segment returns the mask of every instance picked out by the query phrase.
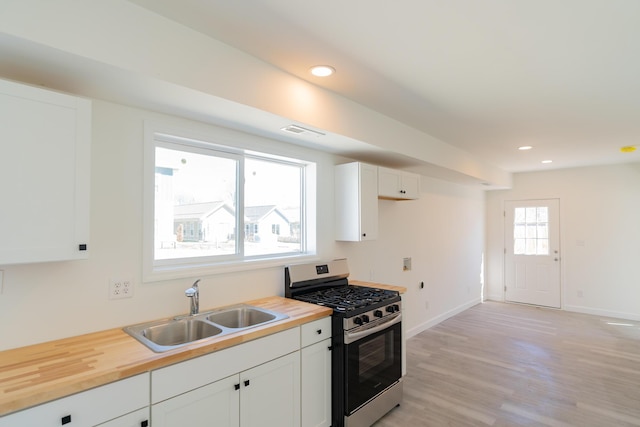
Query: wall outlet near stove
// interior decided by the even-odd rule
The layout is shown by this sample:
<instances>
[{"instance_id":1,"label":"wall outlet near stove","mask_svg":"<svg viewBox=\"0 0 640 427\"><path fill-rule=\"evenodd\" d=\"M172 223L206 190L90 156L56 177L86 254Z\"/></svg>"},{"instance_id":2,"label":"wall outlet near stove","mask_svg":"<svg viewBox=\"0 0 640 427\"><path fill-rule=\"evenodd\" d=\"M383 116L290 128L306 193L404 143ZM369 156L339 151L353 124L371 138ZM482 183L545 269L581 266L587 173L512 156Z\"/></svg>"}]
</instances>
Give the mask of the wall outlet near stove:
<instances>
[{"instance_id":1,"label":"wall outlet near stove","mask_svg":"<svg viewBox=\"0 0 640 427\"><path fill-rule=\"evenodd\" d=\"M109 293L108 295L109 299L118 299L129 298L133 297L134 290L133 281L127 278L124 279L121 278L117 279L109 279Z\"/></svg>"}]
</instances>

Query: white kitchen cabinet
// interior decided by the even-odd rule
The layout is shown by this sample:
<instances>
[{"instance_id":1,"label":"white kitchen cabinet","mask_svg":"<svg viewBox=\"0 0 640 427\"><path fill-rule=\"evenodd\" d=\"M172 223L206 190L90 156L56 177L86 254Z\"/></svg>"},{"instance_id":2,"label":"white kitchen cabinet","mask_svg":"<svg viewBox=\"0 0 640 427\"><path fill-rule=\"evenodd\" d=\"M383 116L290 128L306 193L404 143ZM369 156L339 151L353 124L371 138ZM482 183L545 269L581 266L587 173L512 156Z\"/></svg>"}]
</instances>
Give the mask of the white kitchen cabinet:
<instances>
[{"instance_id":1,"label":"white kitchen cabinet","mask_svg":"<svg viewBox=\"0 0 640 427\"><path fill-rule=\"evenodd\" d=\"M258 366L240 374L240 427L300 427L300 359L299 352L295 352Z\"/></svg>"},{"instance_id":2,"label":"white kitchen cabinet","mask_svg":"<svg viewBox=\"0 0 640 427\"><path fill-rule=\"evenodd\" d=\"M240 414L239 407L240 403L239 382L239 375L232 376L185 393L152 406L153 427L180 427L184 426L195 427L238 427L240 422Z\"/></svg>"},{"instance_id":3,"label":"white kitchen cabinet","mask_svg":"<svg viewBox=\"0 0 640 427\"><path fill-rule=\"evenodd\" d=\"M150 419L149 408L148 406L139 410L126 415L124 415L115 419L96 426L97 427L150 427L151 425L149 421Z\"/></svg>"},{"instance_id":4,"label":"white kitchen cabinet","mask_svg":"<svg viewBox=\"0 0 640 427\"><path fill-rule=\"evenodd\" d=\"M301 326L301 336L302 348L300 353L301 361L301 411L302 427L330 427L331 421L331 318L324 318Z\"/></svg>"},{"instance_id":5,"label":"white kitchen cabinet","mask_svg":"<svg viewBox=\"0 0 640 427\"><path fill-rule=\"evenodd\" d=\"M293 328L154 371L151 382L153 427L213 426L246 427L260 426L265 427L298 427L300 423L300 328ZM185 419L192 420L188 424Z\"/></svg>"},{"instance_id":6,"label":"white kitchen cabinet","mask_svg":"<svg viewBox=\"0 0 640 427\"><path fill-rule=\"evenodd\" d=\"M0 190L4 203L0 213L0 265L79 259L87 258L89 239L89 199L90 177L91 105L89 100L0 79Z\"/></svg>"},{"instance_id":7,"label":"white kitchen cabinet","mask_svg":"<svg viewBox=\"0 0 640 427\"><path fill-rule=\"evenodd\" d=\"M158 403L152 406L152 418L154 427L276 427L298 427L300 423L300 364L298 352L294 352L237 374Z\"/></svg>"},{"instance_id":8,"label":"white kitchen cabinet","mask_svg":"<svg viewBox=\"0 0 640 427\"><path fill-rule=\"evenodd\" d=\"M416 174L388 168L378 167L378 197L385 199L399 200L418 199L420 192L420 176Z\"/></svg>"},{"instance_id":9,"label":"white kitchen cabinet","mask_svg":"<svg viewBox=\"0 0 640 427\"><path fill-rule=\"evenodd\" d=\"M122 427L144 427L150 423L148 418L140 417L146 412L148 415L149 395L149 374L146 373L118 381L14 413L0 418L0 427L34 426L43 427L85 427L89 426Z\"/></svg>"},{"instance_id":10,"label":"white kitchen cabinet","mask_svg":"<svg viewBox=\"0 0 640 427\"><path fill-rule=\"evenodd\" d=\"M334 181L335 207L336 211L335 220L335 239L341 241L364 241L377 239L378 233L378 193L377 188L378 182L376 166L366 164L358 162L354 162L335 166Z\"/></svg>"}]
</instances>

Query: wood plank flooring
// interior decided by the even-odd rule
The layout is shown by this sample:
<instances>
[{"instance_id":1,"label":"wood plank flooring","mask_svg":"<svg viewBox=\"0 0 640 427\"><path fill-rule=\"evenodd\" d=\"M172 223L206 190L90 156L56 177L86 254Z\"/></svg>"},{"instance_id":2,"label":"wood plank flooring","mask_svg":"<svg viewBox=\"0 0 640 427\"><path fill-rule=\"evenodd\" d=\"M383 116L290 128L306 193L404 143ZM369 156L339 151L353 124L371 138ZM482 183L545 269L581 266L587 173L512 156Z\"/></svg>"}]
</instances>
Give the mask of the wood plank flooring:
<instances>
[{"instance_id":1,"label":"wood plank flooring","mask_svg":"<svg viewBox=\"0 0 640 427\"><path fill-rule=\"evenodd\" d=\"M640 426L640 322L621 320L522 305L493 302L485 302L469 309L408 340L407 345L407 374L405 378L403 403L373 425L376 427L419 426L484 426L617 427Z\"/></svg>"}]
</instances>

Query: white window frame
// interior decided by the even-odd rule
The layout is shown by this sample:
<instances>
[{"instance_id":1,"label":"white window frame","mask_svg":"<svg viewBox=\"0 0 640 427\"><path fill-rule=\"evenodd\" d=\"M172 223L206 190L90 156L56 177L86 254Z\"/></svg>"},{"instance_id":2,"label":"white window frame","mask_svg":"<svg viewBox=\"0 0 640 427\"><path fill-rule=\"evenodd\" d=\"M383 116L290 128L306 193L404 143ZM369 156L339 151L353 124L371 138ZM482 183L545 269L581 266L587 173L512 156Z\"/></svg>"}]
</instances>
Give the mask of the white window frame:
<instances>
[{"instance_id":1,"label":"white window frame","mask_svg":"<svg viewBox=\"0 0 640 427\"><path fill-rule=\"evenodd\" d=\"M260 137L229 131L212 132L205 135L182 129L167 127L154 122L145 122L143 198L143 282L150 282L178 278L182 278L286 265L295 262L302 262L316 257L316 188L316 162L307 159L293 158L280 148L274 148ZM232 157L239 156L244 158L258 155L263 158L279 160L303 165L302 193L301 222L305 226L301 232L303 241L301 253L274 254L248 257L241 252L241 257L221 257L214 259L207 257L156 261L154 257L154 230L155 214L154 210L155 190L155 151L158 140L181 144L191 147L201 144L207 149L227 153ZM243 186L239 185L238 203L244 204ZM244 178L243 165L238 172L239 180ZM235 228L243 235L245 224Z\"/></svg>"}]
</instances>

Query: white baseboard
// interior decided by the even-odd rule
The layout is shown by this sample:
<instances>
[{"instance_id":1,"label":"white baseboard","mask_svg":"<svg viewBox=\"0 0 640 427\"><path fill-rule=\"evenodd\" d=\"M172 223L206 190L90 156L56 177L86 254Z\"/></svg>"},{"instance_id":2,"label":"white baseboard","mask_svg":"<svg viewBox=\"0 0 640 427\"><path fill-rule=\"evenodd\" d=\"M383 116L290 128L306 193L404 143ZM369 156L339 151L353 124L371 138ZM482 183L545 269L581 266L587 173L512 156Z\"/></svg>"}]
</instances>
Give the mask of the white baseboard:
<instances>
[{"instance_id":1,"label":"white baseboard","mask_svg":"<svg viewBox=\"0 0 640 427\"><path fill-rule=\"evenodd\" d=\"M485 300L488 300L500 302L504 302L504 295L502 294L489 294L485 296Z\"/></svg>"},{"instance_id":2,"label":"white baseboard","mask_svg":"<svg viewBox=\"0 0 640 427\"><path fill-rule=\"evenodd\" d=\"M480 297L452 309L425 322L417 326L410 329L406 330L406 335L407 339L412 337L440 323L445 320L470 308L480 303L481 303Z\"/></svg>"},{"instance_id":3,"label":"white baseboard","mask_svg":"<svg viewBox=\"0 0 640 427\"><path fill-rule=\"evenodd\" d=\"M575 312L594 315L629 320L640 321L640 314L634 313L629 313L612 311L600 309L589 307L570 305L566 305L562 308L567 311Z\"/></svg>"}]
</instances>

